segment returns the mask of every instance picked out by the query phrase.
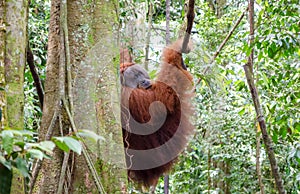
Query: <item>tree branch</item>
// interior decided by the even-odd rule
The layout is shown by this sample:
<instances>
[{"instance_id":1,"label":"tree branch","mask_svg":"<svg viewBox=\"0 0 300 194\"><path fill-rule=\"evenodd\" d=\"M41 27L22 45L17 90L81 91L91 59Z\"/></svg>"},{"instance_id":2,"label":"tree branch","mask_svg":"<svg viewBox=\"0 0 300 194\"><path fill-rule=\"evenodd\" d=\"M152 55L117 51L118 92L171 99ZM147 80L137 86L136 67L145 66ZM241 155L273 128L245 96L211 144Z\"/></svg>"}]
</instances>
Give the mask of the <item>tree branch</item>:
<instances>
[{"instance_id":1,"label":"tree branch","mask_svg":"<svg viewBox=\"0 0 300 194\"><path fill-rule=\"evenodd\" d=\"M145 58L144 65L146 70L148 70L149 56L150 42L152 26L152 20L153 10L153 6L152 2L149 2L148 5L148 28L146 40L145 53Z\"/></svg>"},{"instance_id":2,"label":"tree branch","mask_svg":"<svg viewBox=\"0 0 300 194\"><path fill-rule=\"evenodd\" d=\"M169 45L170 43L170 0L166 0L166 45Z\"/></svg>"},{"instance_id":3,"label":"tree branch","mask_svg":"<svg viewBox=\"0 0 300 194\"><path fill-rule=\"evenodd\" d=\"M233 33L244 17L246 12L248 11L248 6L246 9L241 15L235 24L229 32L226 37L218 48L216 52L215 52L213 56L212 61L214 61L219 54L220 52L228 41L230 37L231 37Z\"/></svg>"},{"instance_id":4,"label":"tree branch","mask_svg":"<svg viewBox=\"0 0 300 194\"><path fill-rule=\"evenodd\" d=\"M195 1L193 0L189 0L188 8L187 19L187 26L183 41L182 48L181 52L184 53L188 53L189 51L188 52L187 48L189 41L192 28L195 15L194 11Z\"/></svg>"},{"instance_id":5,"label":"tree branch","mask_svg":"<svg viewBox=\"0 0 300 194\"><path fill-rule=\"evenodd\" d=\"M244 17L246 12L248 11L248 6L246 9L241 15L235 24L229 32L226 37L218 48L216 52L214 54L212 58L209 63L210 64L215 60L230 38ZM201 82L202 78L199 78L195 84L194 91L196 90L196 86ZM206 68L203 73L204 74L206 74L210 67L206 67Z\"/></svg>"},{"instance_id":6,"label":"tree branch","mask_svg":"<svg viewBox=\"0 0 300 194\"><path fill-rule=\"evenodd\" d=\"M244 66L243 65L246 76L248 85L249 86L252 98L256 112L257 118L262 134L263 139L268 156L270 163L272 171L272 173L275 179L277 189L279 194L285 194L286 192L283 186L282 180L279 171L278 167L273 148L273 143L270 138L267 132L265 120L264 115L263 117L262 107L260 103L256 87L254 83L253 70L253 62L254 50L253 48L250 55L248 58L248 62ZM249 0L249 14L250 30L250 34L249 32L250 37L249 44L253 44L252 43L254 39L254 0Z\"/></svg>"},{"instance_id":7,"label":"tree branch","mask_svg":"<svg viewBox=\"0 0 300 194\"><path fill-rule=\"evenodd\" d=\"M170 0L166 0L166 45L169 45L170 43ZM169 194L169 174L165 174L167 175L164 175L164 194Z\"/></svg>"},{"instance_id":8,"label":"tree branch","mask_svg":"<svg viewBox=\"0 0 300 194\"><path fill-rule=\"evenodd\" d=\"M38 96L40 104L41 111L43 109L44 93L43 87L41 81L34 64L34 59L33 54L30 47L29 42L27 44L27 62L29 66L30 70L31 73L34 81Z\"/></svg>"}]
</instances>

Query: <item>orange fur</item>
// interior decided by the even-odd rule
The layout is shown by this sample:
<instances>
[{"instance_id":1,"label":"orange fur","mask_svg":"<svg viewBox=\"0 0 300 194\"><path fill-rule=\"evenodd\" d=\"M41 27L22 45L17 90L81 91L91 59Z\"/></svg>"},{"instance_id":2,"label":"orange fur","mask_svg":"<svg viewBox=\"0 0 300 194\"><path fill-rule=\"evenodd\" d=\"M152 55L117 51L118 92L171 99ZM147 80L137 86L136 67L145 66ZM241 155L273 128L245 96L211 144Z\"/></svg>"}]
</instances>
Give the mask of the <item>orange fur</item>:
<instances>
[{"instance_id":1,"label":"orange fur","mask_svg":"<svg viewBox=\"0 0 300 194\"><path fill-rule=\"evenodd\" d=\"M125 63L120 63L120 73L122 73L130 66L134 65L134 63L130 62L123 62Z\"/></svg>"},{"instance_id":2,"label":"orange fur","mask_svg":"<svg viewBox=\"0 0 300 194\"><path fill-rule=\"evenodd\" d=\"M128 49L126 48L121 48L120 51L120 64L122 63L126 63L126 62L130 63L132 62L132 58L130 53Z\"/></svg>"},{"instance_id":3,"label":"orange fur","mask_svg":"<svg viewBox=\"0 0 300 194\"><path fill-rule=\"evenodd\" d=\"M178 156L187 145L189 138L194 133L194 128L190 121L192 110L190 102L192 96L191 91L193 84L192 79L192 75L182 67L182 56L179 52L183 40L178 41L164 49L162 56L161 69L158 75L157 80L153 83L151 88L146 90L138 88L134 89L125 87L122 87L122 120L123 136L126 155L126 159L129 178L147 187L156 185L159 177L170 170L175 162ZM158 123L163 119L161 118L165 118L157 130L149 134L134 134L135 130L140 131L150 131L156 128ZM159 106L149 107L154 102L161 102L165 107ZM142 163L149 164L149 168ZM146 169L138 168L140 165Z\"/></svg>"}]
</instances>

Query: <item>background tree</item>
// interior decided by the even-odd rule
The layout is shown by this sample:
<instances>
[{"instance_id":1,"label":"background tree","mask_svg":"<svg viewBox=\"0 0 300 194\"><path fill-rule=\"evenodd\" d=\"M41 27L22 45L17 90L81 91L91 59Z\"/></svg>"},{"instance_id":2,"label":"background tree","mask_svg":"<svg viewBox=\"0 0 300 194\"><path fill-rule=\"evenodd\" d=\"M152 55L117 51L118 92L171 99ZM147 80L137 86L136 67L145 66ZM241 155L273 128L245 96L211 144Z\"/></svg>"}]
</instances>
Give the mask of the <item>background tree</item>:
<instances>
[{"instance_id":1,"label":"background tree","mask_svg":"<svg viewBox=\"0 0 300 194\"><path fill-rule=\"evenodd\" d=\"M12 1L0 1L0 45L1 49L0 54L0 78L1 92L0 96L1 116L1 130L8 129L21 130L24 126L23 116L24 100L23 88L24 78L24 70L26 59L25 53L27 44L26 40L27 38L26 34L27 28L27 13L28 5L27 1L14 2ZM24 180L21 174L16 170L13 171L13 176L11 192L13 193L21 191L24 191ZM6 173L11 174L6 170L10 165L5 166L0 164L2 171L1 177L9 179L9 176L6 177ZM9 158L9 155L13 153L12 147L5 147L6 157ZM16 160L16 166L23 167L26 165L23 160ZM4 189L9 187L9 185L1 185L0 187ZM0 191L4 194L5 190ZM5 153L0 156L4 157ZM8 183L3 181L2 183Z\"/></svg>"},{"instance_id":2,"label":"background tree","mask_svg":"<svg viewBox=\"0 0 300 194\"><path fill-rule=\"evenodd\" d=\"M100 75L108 72L99 72L100 69L105 69L110 72L114 61L112 61L117 42L110 42L113 36L114 27L114 16L117 12L115 2L98 2L80 3L71 1L65 2L53 0L51 6L47 61L46 68L45 93L42 123L41 121L40 139L44 139L48 140L53 136L64 136L79 132L78 129L87 129L95 132L99 132L97 126L96 109L95 102L96 88L98 79L103 79ZM96 144L90 144L86 141L82 144L83 152L83 157L76 156L67 149L64 153L59 150L54 151L53 160L45 160L42 164L38 161L35 167L31 186L33 186L40 169L41 173L38 179L36 188L32 192L51 193L56 193L68 192L77 193L100 192L116 192L121 190L126 181L122 180L122 173L110 174L112 166L107 167L102 154L104 150L101 146L101 153L97 148ZM108 179L108 183L100 182L100 178L101 173ZM100 42L101 46L105 45L105 56L99 46L98 42ZM76 146L75 142L70 141L69 144ZM109 92L102 89L103 95ZM99 117L103 114L110 114L100 112ZM103 81L108 81L106 77ZM94 60L103 60L103 62L99 61ZM110 59L111 63L107 63ZM115 181L113 176L116 176ZM97 163L97 170L95 166Z\"/></svg>"}]
</instances>

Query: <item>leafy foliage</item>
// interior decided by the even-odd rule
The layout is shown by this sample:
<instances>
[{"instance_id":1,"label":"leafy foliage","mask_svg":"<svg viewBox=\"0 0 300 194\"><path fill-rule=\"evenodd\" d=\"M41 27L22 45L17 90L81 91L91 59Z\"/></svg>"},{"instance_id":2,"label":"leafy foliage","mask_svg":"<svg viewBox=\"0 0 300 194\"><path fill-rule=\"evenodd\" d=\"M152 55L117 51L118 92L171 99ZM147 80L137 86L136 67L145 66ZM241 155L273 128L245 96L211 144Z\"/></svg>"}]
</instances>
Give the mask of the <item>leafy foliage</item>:
<instances>
[{"instance_id":1,"label":"leafy foliage","mask_svg":"<svg viewBox=\"0 0 300 194\"><path fill-rule=\"evenodd\" d=\"M0 132L0 171L4 173L8 170L8 171L12 171L14 169L18 170L24 177L30 177L32 165L34 160L50 159L55 146L59 148L63 151L68 152L71 150L77 153L77 154L81 154L82 150L82 146L80 142L84 139L74 136L52 137L52 141L43 141L36 143L37 134L30 131L22 130L4 130ZM78 136L85 137L95 141L104 140L104 138L90 131L82 130L78 134ZM1 178L3 175L3 181L7 181L11 174L1 174Z\"/></svg>"},{"instance_id":2,"label":"leafy foliage","mask_svg":"<svg viewBox=\"0 0 300 194\"><path fill-rule=\"evenodd\" d=\"M16 130L3 130L0 134L0 161L3 166L5 166L8 170L12 170L14 168L20 171L21 174L25 177L29 177L30 171L29 173L30 164L34 159L38 159L42 160L44 158L49 158L55 146L54 142L48 141L41 142L39 143L35 143L36 134L32 132L28 131Z\"/></svg>"},{"instance_id":3,"label":"leafy foliage","mask_svg":"<svg viewBox=\"0 0 300 194\"><path fill-rule=\"evenodd\" d=\"M45 77L45 68L46 64L47 56L48 28L50 17L50 0L32 0L30 4L29 13L28 23L28 27L29 45L32 51L36 68L43 83ZM25 102L25 110L24 108L25 116L25 129L30 130L37 130L39 127L42 114L39 104L35 85L30 71L28 65L25 70L25 80L24 84Z\"/></svg>"},{"instance_id":4,"label":"leafy foliage","mask_svg":"<svg viewBox=\"0 0 300 194\"><path fill-rule=\"evenodd\" d=\"M299 103L300 65L299 6L297 1L289 1L285 0L257 1L255 7L256 11L255 20L256 24L255 41L253 45L248 46L249 26L247 20L243 19L215 61L210 65L211 57L224 39L237 19L245 10L247 6L244 1L228 1L222 8L222 15L216 15L207 2L199 0L197 4L194 32L195 47L193 52L184 60L196 78L203 79L196 87L196 96L195 100L196 118L195 125L197 129L197 133L177 166L171 174L170 181L170 191L177 193L255 193L260 191L257 177L256 166L257 159L256 152L257 146L256 137L260 134L256 126L256 116L248 87L246 86L243 66L252 49L255 48L254 74L265 116L269 133L272 137L281 174L284 181L284 186L288 193L294 193L300 190L299 145L300 108ZM274 183L267 155L262 144L260 150L260 162L262 174L262 178L266 193L275 193ZM154 18L154 23L164 22L164 14L162 10L162 18ZM161 181L157 190L158 194L163 192L163 182ZM181 22L181 18L171 18L176 20L178 26ZM202 74L207 67L211 68L206 74Z\"/></svg>"}]
</instances>

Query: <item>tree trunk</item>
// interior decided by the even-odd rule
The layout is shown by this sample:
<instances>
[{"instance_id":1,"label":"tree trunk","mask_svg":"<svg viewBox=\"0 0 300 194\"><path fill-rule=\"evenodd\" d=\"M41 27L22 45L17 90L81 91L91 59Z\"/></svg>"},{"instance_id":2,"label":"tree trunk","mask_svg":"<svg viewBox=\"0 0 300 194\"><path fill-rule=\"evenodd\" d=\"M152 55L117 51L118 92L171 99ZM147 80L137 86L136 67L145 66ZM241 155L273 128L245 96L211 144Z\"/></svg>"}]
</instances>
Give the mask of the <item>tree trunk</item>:
<instances>
[{"instance_id":1,"label":"tree trunk","mask_svg":"<svg viewBox=\"0 0 300 194\"><path fill-rule=\"evenodd\" d=\"M116 77L117 73L114 63L118 50L116 39L113 35L113 29L115 25L117 9L117 2L107 1L80 2L71 0L67 1L52 0L49 34L47 68L46 75L43 114L40 135L40 139L49 139L52 135L57 136L73 133L80 129L90 130L96 133L103 129L111 133L101 133L102 136L109 135L104 143L100 142L100 151L99 145L87 139L83 140L83 156L77 156L72 153L63 153L58 150L54 151L53 160L45 160L42 165L42 169L37 186L33 192L44 193L97 193L101 192L114 193L122 191L126 180L125 166L121 130L120 122L107 119L107 115L112 116L120 111L118 102L118 98L109 104L117 103L97 114L105 118L103 123L110 123L99 127L96 111L96 101L101 98L98 94L111 97L111 93L118 97L117 89L118 81ZM102 82L105 86L104 90L96 85ZM102 174L107 174L107 179L100 178ZM38 164L33 172L39 173ZM109 85L110 78L116 81ZM113 119L120 120L118 116ZM107 98L100 102L106 102ZM104 182L105 188L101 187ZM100 107L105 106L101 103Z\"/></svg>"},{"instance_id":2,"label":"tree trunk","mask_svg":"<svg viewBox=\"0 0 300 194\"><path fill-rule=\"evenodd\" d=\"M26 55L27 23L27 1L6 1L6 23L10 25L6 25L6 42L5 65L5 77L7 93L7 105L8 127L15 129L23 129L24 125L23 118L24 96L23 92L24 74L24 70L26 59Z\"/></svg>"},{"instance_id":3,"label":"tree trunk","mask_svg":"<svg viewBox=\"0 0 300 194\"><path fill-rule=\"evenodd\" d=\"M1 105L1 110L3 117L1 124L1 129L5 128L23 130L24 128L23 112L24 104L24 94L23 90L24 74L24 69L26 60L27 18L27 13L28 1L5 1L1 0L0 4L0 77L1 87L6 90L1 91L0 97ZM11 193L24 193L24 180L21 174L14 170L11 191Z\"/></svg>"},{"instance_id":4,"label":"tree trunk","mask_svg":"<svg viewBox=\"0 0 300 194\"><path fill-rule=\"evenodd\" d=\"M0 86L2 90L0 90L0 105L1 111L0 128L3 129L7 124L7 119L6 102L7 104L6 96L6 92L4 89L6 85L5 80L5 61L6 45L5 40L6 42L6 7L5 0L0 0Z\"/></svg>"},{"instance_id":5,"label":"tree trunk","mask_svg":"<svg viewBox=\"0 0 300 194\"><path fill-rule=\"evenodd\" d=\"M50 19L47 60L46 68L45 91L44 100L43 113L39 135L40 140L49 140L53 136L60 136L58 118L60 111L60 107L59 80L62 79L59 75L60 43L60 0L52 0L50 15L51 13ZM41 163L38 162L34 170L33 174L38 173L41 167L41 172L38 178L36 188L32 191L35 193L57 193L57 186L59 182L59 176L61 169L63 153L59 150L55 149L52 160L44 160L41 166L37 166Z\"/></svg>"},{"instance_id":6,"label":"tree trunk","mask_svg":"<svg viewBox=\"0 0 300 194\"><path fill-rule=\"evenodd\" d=\"M4 89L6 85L5 80L5 52L6 46L5 42L6 38L6 26L5 28L6 20L6 13L5 2L6 1L2 0L0 2L0 88L1 86L0 95L0 109L1 113L0 126L0 131L3 130L4 126L7 126L7 115L6 102L7 104L6 97L6 92ZM12 177L12 172L2 164L0 164L0 194L10 193L11 189Z\"/></svg>"},{"instance_id":7,"label":"tree trunk","mask_svg":"<svg viewBox=\"0 0 300 194\"><path fill-rule=\"evenodd\" d=\"M121 129L120 122L118 122L120 113L119 105L118 87L119 83L116 76L118 71L115 67L119 65L118 60L114 60L118 56L119 50L117 39L118 32L114 31L114 27L118 26L117 22L116 24L118 1L98 1L88 4L75 1L69 1L68 6L68 22L71 60L74 83L74 116L77 127L81 129L87 129L99 134L105 138L105 142L99 142L98 145L91 142L86 139L85 142L89 149L106 193L119 193L125 188L123 188L127 179L127 175L124 169L125 165ZM86 164L83 157L77 157L75 167L73 186L73 193L84 193L95 190L95 188ZM117 98L113 102L111 98ZM96 105L98 111L96 115ZM87 37L80 39L78 37ZM85 182L85 185L81 184Z\"/></svg>"}]
</instances>

